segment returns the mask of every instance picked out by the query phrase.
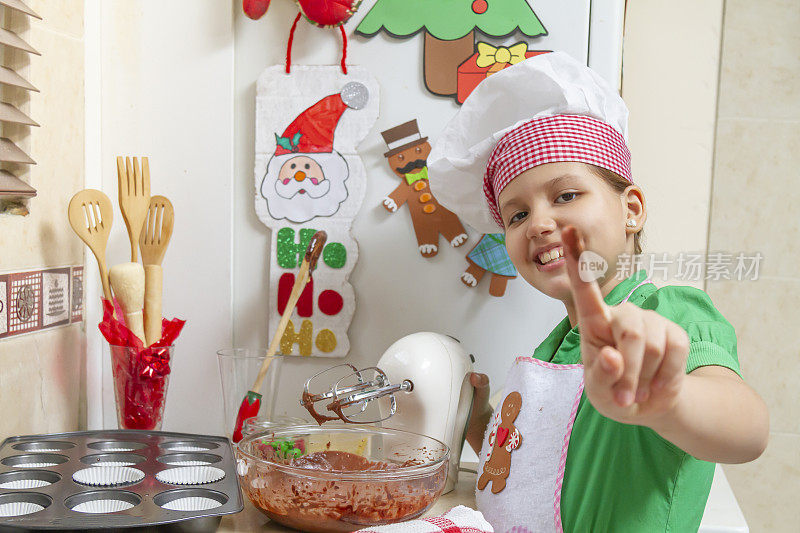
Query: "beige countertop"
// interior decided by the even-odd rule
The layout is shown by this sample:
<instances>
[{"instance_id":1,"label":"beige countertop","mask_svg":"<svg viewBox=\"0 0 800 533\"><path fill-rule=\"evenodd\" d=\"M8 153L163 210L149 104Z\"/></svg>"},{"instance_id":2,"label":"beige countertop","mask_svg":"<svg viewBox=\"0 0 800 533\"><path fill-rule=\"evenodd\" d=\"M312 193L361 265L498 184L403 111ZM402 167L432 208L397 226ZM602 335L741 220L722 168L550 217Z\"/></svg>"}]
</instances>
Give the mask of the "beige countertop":
<instances>
[{"instance_id":1,"label":"beige countertop","mask_svg":"<svg viewBox=\"0 0 800 533\"><path fill-rule=\"evenodd\" d=\"M434 516L439 515L458 505L465 505L475 509L475 492L476 475L475 470L476 464L463 464L454 490L440 497L424 516ZM223 532L286 532L294 530L273 522L252 505L245 495L245 506L243 511L235 515L229 515L223 518L218 531Z\"/></svg>"},{"instance_id":2,"label":"beige countertop","mask_svg":"<svg viewBox=\"0 0 800 533\"><path fill-rule=\"evenodd\" d=\"M698 533L747 533L749 529L728 482L720 465L717 465L713 483L700 527ZM476 463L462 463L457 485L453 491L440 497L424 516L434 516L439 515L458 505L464 505L474 509L475 505ZM218 532L284 532L295 531L271 521L253 506L245 496L245 509L240 513L223 517Z\"/></svg>"}]
</instances>

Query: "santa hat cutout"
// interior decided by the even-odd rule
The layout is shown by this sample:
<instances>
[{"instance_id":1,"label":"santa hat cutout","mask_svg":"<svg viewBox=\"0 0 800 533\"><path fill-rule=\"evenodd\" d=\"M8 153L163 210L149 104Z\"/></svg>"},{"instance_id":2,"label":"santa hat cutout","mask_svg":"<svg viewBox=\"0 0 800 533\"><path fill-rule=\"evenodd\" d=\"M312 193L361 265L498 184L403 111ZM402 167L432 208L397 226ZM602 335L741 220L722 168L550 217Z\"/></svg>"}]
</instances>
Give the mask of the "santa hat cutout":
<instances>
[{"instance_id":1,"label":"santa hat cutout","mask_svg":"<svg viewBox=\"0 0 800 533\"><path fill-rule=\"evenodd\" d=\"M342 115L347 108L360 109L364 107L368 100L368 93L366 88L363 84L356 82L350 82L345 85L340 93L327 96L301 113L284 131L281 136L276 134L276 145L275 156L293 153L331 153L333 149L334 132Z\"/></svg>"}]
</instances>

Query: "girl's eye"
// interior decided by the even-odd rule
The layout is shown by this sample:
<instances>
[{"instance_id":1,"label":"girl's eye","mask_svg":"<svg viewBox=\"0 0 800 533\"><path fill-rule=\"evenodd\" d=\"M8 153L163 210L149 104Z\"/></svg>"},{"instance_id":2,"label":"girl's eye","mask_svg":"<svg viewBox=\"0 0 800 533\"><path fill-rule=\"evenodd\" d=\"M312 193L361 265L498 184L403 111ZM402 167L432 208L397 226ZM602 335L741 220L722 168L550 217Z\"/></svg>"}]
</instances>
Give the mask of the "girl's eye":
<instances>
[{"instance_id":1,"label":"girl's eye","mask_svg":"<svg viewBox=\"0 0 800 533\"><path fill-rule=\"evenodd\" d=\"M575 197L577 197L578 193L572 192L562 193L558 198L557 201L563 199L563 202L568 202L572 201Z\"/></svg>"},{"instance_id":2,"label":"girl's eye","mask_svg":"<svg viewBox=\"0 0 800 533\"><path fill-rule=\"evenodd\" d=\"M527 212L522 211L515 213L509 220L509 226L523 219L527 216Z\"/></svg>"}]
</instances>

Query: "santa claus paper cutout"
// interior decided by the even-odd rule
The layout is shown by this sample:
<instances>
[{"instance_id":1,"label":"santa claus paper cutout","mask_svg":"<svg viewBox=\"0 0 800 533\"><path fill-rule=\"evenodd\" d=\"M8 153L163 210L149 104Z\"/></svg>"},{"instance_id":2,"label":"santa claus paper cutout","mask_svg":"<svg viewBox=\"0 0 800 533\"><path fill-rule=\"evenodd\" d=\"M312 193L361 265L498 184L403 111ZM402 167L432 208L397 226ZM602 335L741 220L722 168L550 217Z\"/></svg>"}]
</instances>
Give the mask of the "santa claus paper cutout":
<instances>
[{"instance_id":1,"label":"santa claus paper cutout","mask_svg":"<svg viewBox=\"0 0 800 533\"><path fill-rule=\"evenodd\" d=\"M288 299L286 288L292 285L306 246L315 231L326 230L328 240L312 280L302 294L295 313L281 340L281 352L290 355L341 357L347 355L349 348L348 330L355 308L354 290L347 280L358 258L358 246L351 234L352 222L362 203L366 188L366 172L355 147L364 139L377 118L379 90L376 80L363 68L350 66L345 76L337 66L295 66L288 76L280 65L265 70L258 80L256 110L255 207L259 219L272 230L270 257L270 327L265 342L273 335Z\"/></svg>"},{"instance_id":2,"label":"santa claus paper cutout","mask_svg":"<svg viewBox=\"0 0 800 533\"><path fill-rule=\"evenodd\" d=\"M334 131L347 108L357 110L368 103L368 94L365 86L357 82L350 82L340 92L325 97L301 113L281 134L275 133L275 152L268 165L260 190L261 194L267 202L270 217L277 220L284 219L298 223L306 222L318 216L329 217L335 214L348 195L345 182L349 174L349 168L343 156L333 149Z\"/></svg>"}]
</instances>

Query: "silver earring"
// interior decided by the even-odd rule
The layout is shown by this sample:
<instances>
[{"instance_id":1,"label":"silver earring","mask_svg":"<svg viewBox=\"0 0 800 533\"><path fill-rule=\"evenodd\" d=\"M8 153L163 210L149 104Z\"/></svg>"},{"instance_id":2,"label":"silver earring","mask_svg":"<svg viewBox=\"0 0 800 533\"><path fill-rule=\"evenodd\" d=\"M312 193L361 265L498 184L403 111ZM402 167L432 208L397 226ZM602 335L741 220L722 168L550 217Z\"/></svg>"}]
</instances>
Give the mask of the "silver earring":
<instances>
[{"instance_id":1,"label":"silver earring","mask_svg":"<svg viewBox=\"0 0 800 533\"><path fill-rule=\"evenodd\" d=\"M636 221L632 219L628 219L626 223L626 226L632 228L636 227L637 226L637 222Z\"/></svg>"}]
</instances>

